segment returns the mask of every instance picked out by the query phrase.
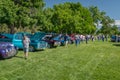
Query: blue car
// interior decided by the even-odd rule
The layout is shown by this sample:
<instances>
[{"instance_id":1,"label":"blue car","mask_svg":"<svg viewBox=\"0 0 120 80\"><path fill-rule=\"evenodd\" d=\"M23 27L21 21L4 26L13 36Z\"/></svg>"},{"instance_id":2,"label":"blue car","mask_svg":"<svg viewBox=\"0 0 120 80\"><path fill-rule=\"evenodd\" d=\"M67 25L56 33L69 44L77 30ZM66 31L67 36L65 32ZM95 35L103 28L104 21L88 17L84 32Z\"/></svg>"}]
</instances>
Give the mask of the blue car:
<instances>
[{"instance_id":1,"label":"blue car","mask_svg":"<svg viewBox=\"0 0 120 80\"><path fill-rule=\"evenodd\" d=\"M19 49L23 49L23 42L22 44L23 35L25 35L29 37L32 35L30 33L18 32L20 33L11 34L5 33L0 35L0 42L12 42L10 43L15 44L13 45L19 48Z\"/></svg>"},{"instance_id":2,"label":"blue car","mask_svg":"<svg viewBox=\"0 0 120 80\"><path fill-rule=\"evenodd\" d=\"M111 42L120 42L120 36L112 35L111 38Z\"/></svg>"},{"instance_id":3,"label":"blue car","mask_svg":"<svg viewBox=\"0 0 120 80\"><path fill-rule=\"evenodd\" d=\"M48 47L46 46L48 45L47 42L46 42L43 40L41 39L47 34L43 32L37 32L29 39L31 40L30 45L30 51L41 50L43 50Z\"/></svg>"},{"instance_id":4,"label":"blue car","mask_svg":"<svg viewBox=\"0 0 120 80\"><path fill-rule=\"evenodd\" d=\"M52 39L58 41L59 41L60 45L63 46L65 45L65 40L64 39L65 35L59 35L61 34L58 35ZM70 37L68 35L68 42L70 42Z\"/></svg>"},{"instance_id":5,"label":"blue car","mask_svg":"<svg viewBox=\"0 0 120 80\"><path fill-rule=\"evenodd\" d=\"M12 57L16 55L18 51L17 47L16 47L12 44L8 42L0 42L0 58L4 58L3 59Z\"/></svg>"}]
</instances>

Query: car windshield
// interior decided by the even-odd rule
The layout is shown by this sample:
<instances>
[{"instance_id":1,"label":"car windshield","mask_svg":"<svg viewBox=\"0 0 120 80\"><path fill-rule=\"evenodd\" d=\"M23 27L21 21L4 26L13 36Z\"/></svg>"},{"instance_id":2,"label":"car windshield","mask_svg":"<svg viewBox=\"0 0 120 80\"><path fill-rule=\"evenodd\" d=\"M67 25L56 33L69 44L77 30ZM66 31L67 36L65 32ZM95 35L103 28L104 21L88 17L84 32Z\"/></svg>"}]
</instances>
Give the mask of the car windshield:
<instances>
[{"instance_id":1,"label":"car windshield","mask_svg":"<svg viewBox=\"0 0 120 80\"><path fill-rule=\"evenodd\" d=\"M45 33L35 33L31 38L31 39L36 40L41 40L45 35Z\"/></svg>"},{"instance_id":2,"label":"car windshield","mask_svg":"<svg viewBox=\"0 0 120 80\"><path fill-rule=\"evenodd\" d=\"M50 40L52 37L52 35L46 35L41 39L44 40Z\"/></svg>"}]
</instances>

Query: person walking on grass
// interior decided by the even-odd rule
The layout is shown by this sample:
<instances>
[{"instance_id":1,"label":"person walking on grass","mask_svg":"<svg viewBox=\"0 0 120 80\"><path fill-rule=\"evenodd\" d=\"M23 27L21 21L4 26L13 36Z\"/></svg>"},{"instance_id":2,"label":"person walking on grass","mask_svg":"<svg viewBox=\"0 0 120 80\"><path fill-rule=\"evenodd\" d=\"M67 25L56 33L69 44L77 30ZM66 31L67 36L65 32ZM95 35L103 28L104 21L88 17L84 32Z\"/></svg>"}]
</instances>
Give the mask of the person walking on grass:
<instances>
[{"instance_id":1,"label":"person walking on grass","mask_svg":"<svg viewBox=\"0 0 120 80\"><path fill-rule=\"evenodd\" d=\"M88 35L85 35L85 41L87 45L88 43Z\"/></svg>"},{"instance_id":2,"label":"person walking on grass","mask_svg":"<svg viewBox=\"0 0 120 80\"><path fill-rule=\"evenodd\" d=\"M68 47L68 37L69 39L67 32L64 37L65 45L65 47Z\"/></svg>"},{"instance_id":3,"label":"person walking on grass","mask_svg":"<svg viewBox=\"0 0 120 80\"><path fill-rule=\"evenodd\" d=\"M106 36L102 35L102 41L104 42L105 37Z\"/></svg>"},{"instance_id":4,"label":"person walking on grass","mask_svg":"<svg viewBox=\"0 0 120 80\"><path fill-rule=\"evenodd\" d=\"M79 35L77 33L75 36L75 45L78 46L79 42Z\"/></svg>"},{"instance_id":5,"label":"person walking on grass","mask_svg":"<svg viewBox=\"0 0 120 80\"><path fill-rule=\"evenodd\" d=\"M24 56L26 60L28 58L29 46L30 40L25 34L23 37L23 46Z\"/></svg>"}]
</instances>

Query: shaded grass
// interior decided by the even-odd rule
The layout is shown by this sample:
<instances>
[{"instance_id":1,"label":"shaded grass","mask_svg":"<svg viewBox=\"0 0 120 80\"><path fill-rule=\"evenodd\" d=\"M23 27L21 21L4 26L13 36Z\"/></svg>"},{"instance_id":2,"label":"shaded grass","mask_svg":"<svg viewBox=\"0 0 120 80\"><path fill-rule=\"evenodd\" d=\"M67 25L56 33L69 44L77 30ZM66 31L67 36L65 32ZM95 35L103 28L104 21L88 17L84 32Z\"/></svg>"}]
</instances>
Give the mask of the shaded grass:
<instances>
[{"instance_id":1,"label":"shaded grass","mask_svg":"<svg viewBox=\"0 0 120 80\"><path fill-rule=\"evenodd\" d=\"M29 53L29 59L27 60L26 61L23 57L23 52L19 50L19 54L17 56L10 59L2 60L0 62L0 80L120 80L120 47L118 46L114 46L113 43L107 42L89 42L89 44L82 43L77 47L74 45L69 45L69 47L67 48L63 47L59 47L55 49L47 49L44 51L40 51L32 53L33 52Z\"/></svg>"}]
</instances>

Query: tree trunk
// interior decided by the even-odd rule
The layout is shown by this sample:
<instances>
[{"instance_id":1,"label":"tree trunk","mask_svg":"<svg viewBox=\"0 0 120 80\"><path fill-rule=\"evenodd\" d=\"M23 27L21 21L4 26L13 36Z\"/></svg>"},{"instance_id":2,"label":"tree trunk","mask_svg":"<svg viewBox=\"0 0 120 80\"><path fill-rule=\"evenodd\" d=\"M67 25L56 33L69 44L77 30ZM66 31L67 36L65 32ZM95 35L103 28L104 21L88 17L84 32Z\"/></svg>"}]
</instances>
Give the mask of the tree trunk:
<instances>
[{"instance_id":1,"label":"tree trunk","mask_svg":"<svg viewBox=\"0 0 120 80\"><path fill-rule=\"evenodd\" d=\"M15 33L14 26L12 23L11 25L9 25L11 35L12 34L14 34Z\"/></svg>"}]
</instances>

